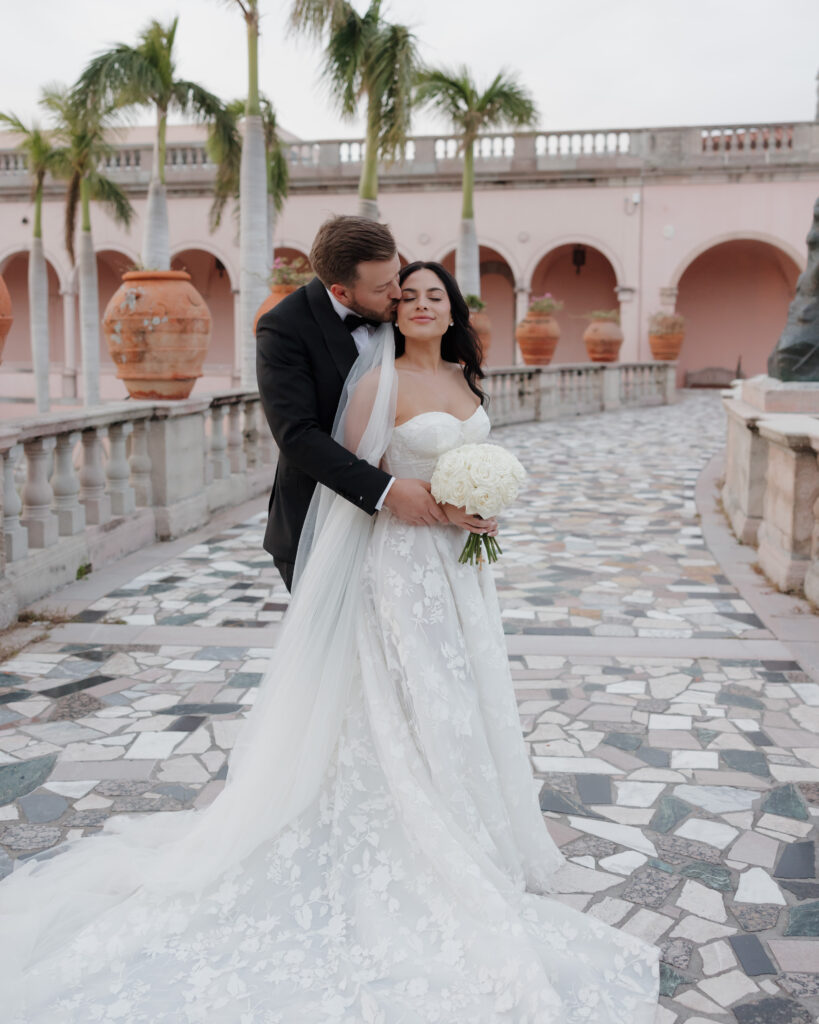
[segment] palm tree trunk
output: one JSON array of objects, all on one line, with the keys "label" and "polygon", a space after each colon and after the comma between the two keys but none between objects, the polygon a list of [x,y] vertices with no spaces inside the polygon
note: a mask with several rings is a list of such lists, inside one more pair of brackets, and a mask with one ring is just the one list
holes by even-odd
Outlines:
[{"label": "palm tree trunk", "polygon": [[359,188],[359,215],[363,217],[377,221],[380,217],[377,203],[378,193],[378,118],[377,105],[370,97],[368,99],[367,127],[364,158],[362,165]]},{"label": "palm tree trunk", "polygon": [[80,340],[82,356],[82,374],[85,406],[92,406],[100,403],[99,378],[99,311],[97,269],[90,224],[90,198],[87,178],[83,178],[81,184],[82,210],[82,229],[80,235],[79,270]]},{"label": "palm tree trunk", "polygon": [[267,197],[267,249],[266,247],[267,258],[270,262],[270,266],[272,269],[272,264],[274,248],[274,239],[276,219],[276,212],[275,203],[273,195],[268,192]]},{"label": "palm tree trunk", "polygon": [[258,85],[258,20],[255,2],[249,4],[253,16],[247,17],[248,49],[248,90],[240,169],[240,264],[239,329],[235,343],[234,376],[242,388],[253,389],[257,387],[255,333],[253,327],[256,312],[266,296],[272,258],[268,246],[267,173],[263,122],[260,112]]},{"label": "palm tree trunk", "polygon": [[480,271],[479,248],[474,217],[474,140],[468,136],[464,142],[464,162],[462,182],[463,199],[462,206],[462,217],[456,255],[456,278],[463,294],[480,296]]},{"label": "palm tree trunk", "polygon": [[49,329],[48,280],[42,238],[35,235],[32,240],[28,266],[28,289],[30,309],[30,333],[32,357],[35,379],[37,412],[48,412],[50,407],[49,394]]},{"label": "palm tree trunk", "polygon": [[167,199],[164,178],[166,144],[166,112],[157,106],[157,130],[155,139],[152,172],[148,191],[141,259],[144,268],[166,270],[170,268],[170,250]]}]

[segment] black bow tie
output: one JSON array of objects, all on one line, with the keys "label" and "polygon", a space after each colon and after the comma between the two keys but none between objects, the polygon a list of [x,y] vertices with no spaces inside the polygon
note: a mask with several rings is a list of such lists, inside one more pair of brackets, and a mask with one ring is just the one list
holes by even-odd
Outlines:
[{"label": "black bow tie", "polygon": [[356,314],[346,314],[343,321],[345,325],[351,332],[363,325],[372,326],[374,327],[379,325],[379,321],[368,318],[362,317]]}]

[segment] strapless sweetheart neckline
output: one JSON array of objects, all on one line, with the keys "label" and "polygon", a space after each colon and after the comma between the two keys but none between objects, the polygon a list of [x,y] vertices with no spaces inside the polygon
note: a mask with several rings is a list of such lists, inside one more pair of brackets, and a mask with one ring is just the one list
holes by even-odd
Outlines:
[{"label": "strapless sweetheart neckline", "polygon": [[444,415],[456,420],[460,423],[465,423],[470,421],[479,411],[483,409],[483,405],[479,404],[470,416],[464,419],[442,410],[431,410],[417,414],[399,424],[395,425],[393,429],[396,430],[422,417],[432,415]]}]

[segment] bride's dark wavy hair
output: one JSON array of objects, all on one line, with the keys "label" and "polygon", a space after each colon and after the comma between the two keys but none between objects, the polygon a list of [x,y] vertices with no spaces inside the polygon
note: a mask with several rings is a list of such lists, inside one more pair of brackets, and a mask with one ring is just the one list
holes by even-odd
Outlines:
[{"label": "bride's dark wavy hair", "polygon": [[[469,319],[469,310],[454,277],[440,263],[432,261],[415,261],[403,267],[399,273],[399,282],[402,286],[408,276],[421,269],[427,269],[433,272],[443,283],[449,299],[453,323],[444,334],[441,341],[441,356],[444,360],[462,365],[465,378],[470,388],[484,405],[489,399],[477,382],[486,376],[481,368],[482,352],[480,341]],[[396,357],[403,355],[405,348],[405,339],[396,324],[395,329]]]}]

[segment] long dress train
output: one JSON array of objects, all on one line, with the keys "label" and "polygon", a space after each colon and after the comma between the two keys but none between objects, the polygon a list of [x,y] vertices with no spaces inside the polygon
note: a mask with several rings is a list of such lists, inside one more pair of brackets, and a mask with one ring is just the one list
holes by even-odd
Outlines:
[{"label": "long dress train", "polygon": [[[49,949],[47,938],[25,976],[16,1022],[74,1024],[82,1022],[288,1024],[653,1024],[657,1000],[658,950],[549,896],[562,856],[545,828],[523,743],[492,574],[457,562],[465,535],[453,526],[409,527],[384,511],[376,517],[364,560],[355,630],[355,667],[339,737],[316,799],[283,830],[198,892],[163,893],[140,889],[95,914],[68,939]],[[465,422],[442,412],[421,414],[394,429],[383,463],[392,474],[428,478],[438,454],[458,444],[485,439],[490,423],[481,406]],[[48,915],[36,900],[36,871],[30,913]]]}]

